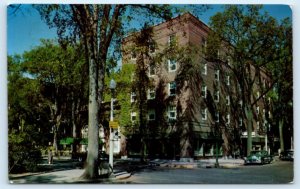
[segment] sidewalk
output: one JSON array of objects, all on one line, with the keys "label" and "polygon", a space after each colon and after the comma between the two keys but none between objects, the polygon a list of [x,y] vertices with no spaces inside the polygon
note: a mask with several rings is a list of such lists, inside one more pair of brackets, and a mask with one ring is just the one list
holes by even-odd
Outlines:
[{"label": "sidewalk", "polygon": [[[71,160],[70,158],[61,158],[59,159],[55,158],[53,164],[48,164],[45,158],[39,165],[38,163],[39,168],[39,172],[32,172],[17,174],[8,174],[9,183],[87,183],[91,182],[87,180],[80,180],[79,177],[83,174],[84,170],[82,164],[75,160]],[[131,174],[129,173],[121,167],[116,166],[114,170],[114,177],[107,179],[100,179],[94,182],[101,183],[105,182],[110,183],[116,179],[124,179],[130,177]]]},{"label": "sidewalk", "polygon": [[[114,177],[98,179],[93,181],[87,180],[81,180],[80,177],[83,173],[84,169],[80,168],[76,162],[69,160],[56,160],[53,165],[47,165],[41,164],[44,166],[52,167],[52,169],[43,172],[19,174],[9,175],[9,183],[17,184],[28,183],[50,183],[54,184],[71,183],[103,183],[107,184],[112,183],[117,183],[124,179],[129,178],[133,174],[144,169],[151,168],[159,167],[174,168],[192,169],[199,168],[214,168],[216,160],[214,159],[195,160],[191,162],[184,162],[173,160],[164,160],[158,159],[150,161],[147,163],[141,163],[138,159],[130,159],[123,160],[116,160],[114,166]],[[236,168],[244,164],[244,159],[229,159],[219,158],[219,168]]]},{"label": "sidewalk", "polygon": [[80,176],[84,173],[84,169],[72,169],[68,170],[61,170],[43,173],[27,174],[28,175],[18,176],[10,176],[9,179],[9,183],[14,184],[36,184],[40,183],[59,184],[63,184],[90,183],[104,183],[106,184],[118,182],[120,180],[128,178],[132,175],[131,174],[124,171],[114,171],[114,175],[109,178],[101,178],[94,180],[90,181],[92,180],[81,179]]}]

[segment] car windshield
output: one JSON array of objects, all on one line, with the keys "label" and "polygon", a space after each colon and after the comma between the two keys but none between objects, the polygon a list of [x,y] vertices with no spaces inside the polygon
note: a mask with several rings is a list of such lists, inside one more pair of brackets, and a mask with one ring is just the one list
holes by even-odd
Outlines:
[{"label": "car windshield", "polygon": [[253,155],[258,156],[265,155],[265,152],[263,151],[251,151],[250,154],[252,157]]},{"label": "car windshield", "polygon": [[251,151],[250,155],[260,155],[260,151]]}]

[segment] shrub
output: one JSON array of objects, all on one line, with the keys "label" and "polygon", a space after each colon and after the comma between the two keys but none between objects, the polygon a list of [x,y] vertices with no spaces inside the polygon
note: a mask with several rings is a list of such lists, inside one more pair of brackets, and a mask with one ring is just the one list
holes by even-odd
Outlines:
[{"label": "shrub", "polygon": [[37,171],[39,161],[41,160],[41,151],[35,146],[33,141],[30,138],[29,134],[25,133],[19,133],[13,132],[9,134],[9,155],[9,173],[11,173],[32,172]]}]

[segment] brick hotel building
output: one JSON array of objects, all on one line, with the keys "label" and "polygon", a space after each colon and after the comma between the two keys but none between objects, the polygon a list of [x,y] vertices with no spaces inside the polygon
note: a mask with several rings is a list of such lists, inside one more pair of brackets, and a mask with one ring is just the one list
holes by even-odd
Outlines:
[{"label": "brick hotel building", "polygon": [[[229,69],[220,63],[205,60],[205,52],[207,44],[207,38],[210,28],[190,13],[187,13],[152,27],[152,39],[154,43],[149,49],[150,56],[161,55],[159,61],[152,65],[151,61],[146,62],[148,71],[147,76],[152,81],[152,87],[147,89],[147,122],[146,127],[148,131],[146,136],[148,155],[149,157],[172,158],[179,158],[185,160],[201,158],[208,156],[213,156],[217,147],[222,156],[246,155],[247,137],[246,119],[242,115],[242,101],[239,97],[239,87],[236,79]],[[266,135],[270,126],[267,120],[271,117],[268,99],[264,97],[258,100],[253,110],[253,127],[252,137],[254,149],[269,149],[269,140]],[[122,65],[136,64],[139,55],[135,50],[136,45],[132,34],[123,40],[123,52]],[[139,153],[138,136],[134,133],[126,138],[126,145],[128,155]],[[179,53],[169,57],[164,49],[172,49],[173,46],[177,48],[196,49],[198,50],[183,51],[190,62],[183,63]],[[132,124],[136,124],[139,113],[136,107],[136,92],[132,91],[130,95],[132,109],[128,114],[131,118]],[[265,71],[261,70],[261,80],[264,85],[268,85],[269,79]],[[217,52],[217,56],[227,60],[230,65],[230,60],[225,57],[224,49]],[[258,84],[253,89],[253,98],[260,96]],[[190,70],[193,74],[189,74]]]}]

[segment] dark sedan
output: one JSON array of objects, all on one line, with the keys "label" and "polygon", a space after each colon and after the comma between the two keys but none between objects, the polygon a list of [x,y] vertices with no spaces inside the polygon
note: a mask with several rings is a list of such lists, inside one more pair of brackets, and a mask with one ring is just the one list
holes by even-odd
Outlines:
[{"label": "dark sedan", "polygon": [[279,156],[279,159],[282,160],[293,161],[294,159],[294,151],[292,150],[287,150],[282,152],[281,152]]}]

